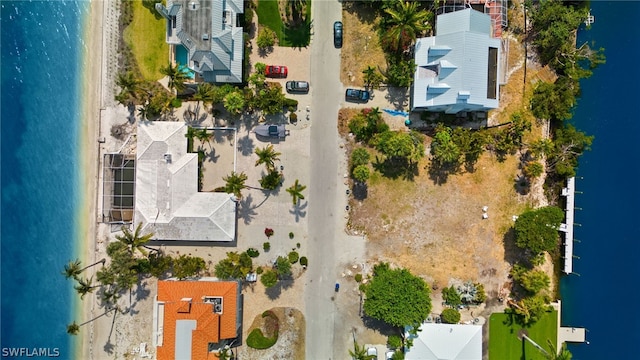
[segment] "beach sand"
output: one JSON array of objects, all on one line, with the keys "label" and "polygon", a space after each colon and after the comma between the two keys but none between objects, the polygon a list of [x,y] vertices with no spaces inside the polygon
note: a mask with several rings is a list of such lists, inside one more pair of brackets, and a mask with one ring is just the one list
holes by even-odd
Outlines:
[{"label": "beach sand", "polygon": [[[83,264],[88,265],[96,261],[95,246],[97,223],[98,176],[99,172],[99,135],[103,88],[103,32],[107,32],[104,22],[104,9],[114,5],[114,1],[94,1],[90,4],[90,14],[84,25],[85,43],[83,54],[84,65],[82,91],[83,97],[81,130],[80,128],[81,170],[82,175],[81,183],[83,187],[82,206],[76,217],[79,225],[77,251]],[[75,351],[76,358],[87,359],[92,358],[91,354],[92,334],[95,321],[82,326],[80,331],[78,345]],[[83,323],[94,317],[94,307],[96,296],[90,293],[80,304],[76,310],[82,313],[75,316]],[[95,276],[96,267],[87,269],[88,277]],[[112,30],[117,30],[117,24]]]}]

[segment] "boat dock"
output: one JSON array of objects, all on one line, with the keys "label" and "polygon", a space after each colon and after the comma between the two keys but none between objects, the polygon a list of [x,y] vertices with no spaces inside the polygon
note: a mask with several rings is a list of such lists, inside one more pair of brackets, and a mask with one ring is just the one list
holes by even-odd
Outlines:
[{"label": "boat dock", "polygon": [[556,349],[560,349],[563,343],[567,342],[578,343],[588,343],[586,340],[586,328],[569,327],[565,327],[561,326],[561,301],[559,300],[556,302],[551,304],[557,311],[557,317],[558,315],[557,324],[557,344]]},{"label": "boat dock", "polygon": [[565,216],[565,222],[561,224],[559,230],[564,232],[564,263],[563,272],[570,275],[573,271],[573,251],[574,233],[575,189],[575,177],[572,177],[567,180],[567,187],[563,188],[561,195],[566,197]]}]

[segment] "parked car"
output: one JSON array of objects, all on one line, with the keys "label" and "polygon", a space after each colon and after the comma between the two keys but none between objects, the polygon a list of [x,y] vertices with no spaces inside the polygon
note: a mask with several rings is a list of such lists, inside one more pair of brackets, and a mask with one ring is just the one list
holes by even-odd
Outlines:
[{"label": "parked car", "polygon": [[375,347],[369,347],[368,349],[367,347],[366,355],[372,359],[378,359],[377,350]]},{"label": "parked car", "polygon": [[286,91],[289,93],[303,93],[305,94],[309,92],[309,82],[305,81],[287,81],[286,84]]},{"label": "parked car", "polygon": [[354,89],[349,88],[346,90],[345,97],[346,101],[367,103],[370,98],[370,94],[368,90]]},{"label": "parked car", "polygon": [[288,74],[288,69],[286,66],[274,65],[268,65],[266,68],[265,72],[265,76],[267,77],[278,78],[286,78]]},{"label": "parked car", "polygon": [[337,49],[342,47],[343,39],[343,25],[341,21],[335,21],[333,25],[333,29],[334,45]]},{"label": "parked car", "polygon": [[387,351],[385,354],[385,359],[388,360],[392,360],[395,353],[394,351]]}]

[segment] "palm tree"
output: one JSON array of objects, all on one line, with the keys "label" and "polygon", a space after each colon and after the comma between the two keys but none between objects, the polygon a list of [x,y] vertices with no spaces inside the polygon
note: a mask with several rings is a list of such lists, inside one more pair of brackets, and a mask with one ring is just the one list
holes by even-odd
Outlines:
[{"label": "palm tree", "polygon": [[80,269],[81,264],[81,260],[77,259],[73,261],[69,261],[69,263],[64,266],[64,271],[61,273],[67,278],[74,277],[72,278],[77,279],[77,276],[81,274],[85,270],[100,263],[104,265],[106,261],[106,258],[102,258],[102,259],[92,264],[86,266]]},{"label": "palm tree", "polygon": [[116,100],[122,104],[126,106],[131,106],[138,97],[141,81],[135,76],[133,72],[127,71],[126,73],[117,73],[116,83],[121,89],[120,93],[116,96]]},{"label": "palm tree", "polygon": [[138,116],[143,120],[147,120],[147,117],[149,113],[149,109],[148,104],[143,106],[138,109]]},{"label": "palm tree", "polygon": [[293,204],[293,205],[297,205],[297,204],[301,199],[305,199],[301,192],[305,189],[306,189],[306,186],[299,184],[299,180],[297,179],[296,179],[294,184],[290,187],[285,190],[292,196]]},{"label": "palm tree", "polygon": [[64,266],[64,270],[62,273],[67,279],[71,277],[76,278],[82,271],[80,265],[81,267],[81,262],[78,258],[74,261],[69,261],[69,263]]},{"label": "palm tree", "polygon": [[197,86],[196,93],[193,95],[193,99],[197,101],[196,109],[199,109],[200,102],[201,100],[205,106],[209,102],[213,102],[213,93],[214,89],[212,84],[208,83],[202,83]]},{"label": "palm tree", "polygon": [[275,151],[271,144],[263,148],[256,148],[255,153],[258,157],[258,159],[254,165],[257,166],[264,163],[268,171],[274,171],[275,167],[274,161],[280,161],[279,157],[281,153]]},{"label": "palm tree", "polygon": [[175,89],[177,93],[185,89],[185,82],[189,79],[187,73],[184,69],[180,68],[180,64],[179,63],[174,66],[169,62],[167,67],[161,67],[160,70],[161,73],[169,77],[168,85],[170,89]]},{"label": "palm tree", "polygon": [[563,342],[561,347],[558,351],[555,346],[550,339],[547,339],[547,342],[550,349],[550,354],[547,355],[547,359],[550,360],[571,360],[572,358],[572,353],[567,349],[566,345],[567,344]]},{"label": "palm tree", "polygon": [[195,136],[199,141],[204,142],[210,143],[210,140],[213,135],[213,133],[208,133],[206,129],[200,129],[195,132]]},{"label": "palm tree", "polygon": [[237,173],[233,170],[230,175],[222,178],[226,183],[223,190],[227,193],[232,193],[238,199],[242,198],[242,192],[241,194],[242,189],[246,188],[245,182],[248,178],[246,174],[241,172],[242,173]]},{"label": "palm tree", "polygon": [[77,335],[79,332],[80,328],[78,324],[74,321],[73,322],[73,323],[67,325],[67,333],[73,335]]},{"label": "palm tree", "polygon": [[378,73],[376,67],[369,65],[362,71],[366,89],[367,88],[378,88],[382,80],[382,76]]},{"label": "palm tree", "polygon": [[366,350],[364,346],[361,347],[358,343],[354,341],[354,350],[349,350],[349,355],[355,360],[371,360],[375,359],[375,355],[367,355]]},{"label": "palm tree", "polygon": [[419,2],[410,2],[396,1],[394,7],[385,8],[384,12],[390,16],[387,22],[388,27],[383,38],[383,43],[391,50],[398,52],[402,52],[407,50],[412,45],[416,38],[424,32],[431,29],[429,22],[431,13],[423,9],[418,11],[417,8]]},{"label": "palm tree", "polygon": [[136,249],[143,255],[147,255],[147,251],[145,249],[156,251],[156,249],[151,248],[145,245],[145,244],[149,242],[154,235],[153,233],[149,233],[141,236],[140,231],[142,226],[142,222],[140,222],[133,233],[125,226],[122,226],[123,235],[116,235],[116,239],[122,242],[128,246],[131,254],[133,254]]},{"label": "palm tree", "polygon": [[88,279],[82,278],[77,278],[78,284],[74,286],[74,289],[81,295],[81,299],[83,299],[86,294],[93,292],[95,288],[99,287],[101,285],[93,285],[93,279],[92,277]]}]

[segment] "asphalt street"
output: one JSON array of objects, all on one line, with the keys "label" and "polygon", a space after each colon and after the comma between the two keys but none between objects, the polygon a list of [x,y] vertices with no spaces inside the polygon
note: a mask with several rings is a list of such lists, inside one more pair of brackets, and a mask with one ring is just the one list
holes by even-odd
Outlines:
[{"label": "asphalt street", "polygon": [[333,46],[333,22],[341,19],[341,3],[336,0],[312,1],[313,31],[311,46],[310,79],[312,98],[310,114],[312,121],[310,140],[310,172],[308,221],[309,249],[309,267],[307,271],[308,282],[305,287],[306,325],[306,359],[341,359],[345,356],[334,355],[335,304],[332,298],[335,294],[336,273],[337,259],[336,255],[337,243],[336,228],[343,226],[341,220],[344,215],[338,200],[339,160],[342,151],[338,146],[337,117],[343,94],[342,86],[339,79],[340,67],[340,51]]}]

